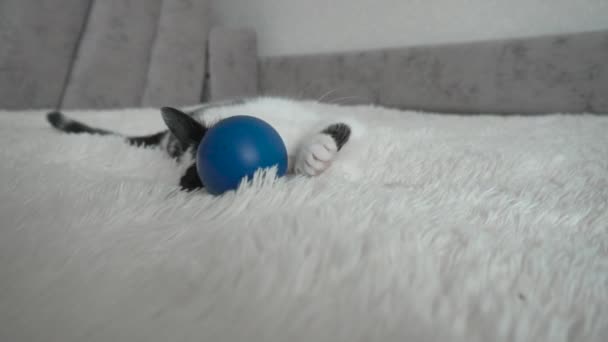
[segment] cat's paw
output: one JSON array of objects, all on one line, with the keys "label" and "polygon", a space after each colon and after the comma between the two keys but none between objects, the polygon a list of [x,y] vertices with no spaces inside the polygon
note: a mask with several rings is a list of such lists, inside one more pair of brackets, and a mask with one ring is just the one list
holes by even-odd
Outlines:
[{"label": "cat's paw", "polygon": [[301,174],[309,176],[315,176],[320,174],[330,166],[338,150],[335,140],[330,135],[321,133],[314,136],[303,145],[296,158],[295,165],[295,170],[296,174]]},{"label": "cat's paw", "polygon": [[183,190],[188,192],[200,189],[200,188],[204,187],[197,173],[196,164],[192,164],[185,172],[180,179],[180,188]]}]

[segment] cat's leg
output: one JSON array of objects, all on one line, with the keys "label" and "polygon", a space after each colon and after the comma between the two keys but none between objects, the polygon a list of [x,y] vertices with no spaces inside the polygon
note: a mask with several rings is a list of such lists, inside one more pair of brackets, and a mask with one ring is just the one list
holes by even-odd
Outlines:
[{"label": "cat's leg", "polygon": [[307,139],[298,150],[296,157],[294,169],[295,173],[311,176],[319,175],[329,167],[337,154],[348,141],[351,135],[351,129],[349,125],[342,123],[336,123],[327,127],[320,132]]}]

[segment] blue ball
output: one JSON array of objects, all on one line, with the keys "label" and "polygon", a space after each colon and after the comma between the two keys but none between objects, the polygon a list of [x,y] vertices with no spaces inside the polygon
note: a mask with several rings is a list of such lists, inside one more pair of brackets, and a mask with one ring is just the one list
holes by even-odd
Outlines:
[{"label": "blue ball", "polygon": [[201,141],[197,151],[196,164],[198,175],[209,193],[218,195],[230,190],[235,190],[246,176],[250,180],[258,169],[277,166],[277,176],[282,176],[286,173],[288,160],[286,148],[282,139],[275,129],[263,120],[250,116],[241,115],[229,117],[220,121],[208,130]]}]

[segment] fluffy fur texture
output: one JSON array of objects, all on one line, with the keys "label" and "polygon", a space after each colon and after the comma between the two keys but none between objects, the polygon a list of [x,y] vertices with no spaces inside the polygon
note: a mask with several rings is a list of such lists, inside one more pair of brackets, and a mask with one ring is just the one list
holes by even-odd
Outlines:
[{"label": "fluffy fur texture", "polygon": [[[317,112],[351,115],[366,123],[367,135],[356,148],[362,164],[336,163],[319,177],[288,177],[275,182],[262,176],[251,185],[217,199],[202,192],[179,192],[176,180],[184,166],[159,151],[128,146],[118,137],[61,134],[47,126],[42,112],[0,112],[0,180],[0,340],[5,341],[561,341],[606,341],[608,326],[608,117],[558,115],[535,117],[450,116],[396,111],[373,107],[343,107],[305,103]],[[164,127],[157,109],[72,113],[87,123],[129,134],[151,133]]]}]

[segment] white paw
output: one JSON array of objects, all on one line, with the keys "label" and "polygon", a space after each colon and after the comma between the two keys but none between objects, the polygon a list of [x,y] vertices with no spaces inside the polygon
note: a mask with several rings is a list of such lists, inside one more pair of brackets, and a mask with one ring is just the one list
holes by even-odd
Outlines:
[{"label": "white paw", "polygon": [[314,136],[301,147],[296,158],[295,171],[298,174],[303,174],[309,176],[315,176],[320,174],[330,166],[337,152],[337,147],[333,138],[329,135],[320,133]]}]

